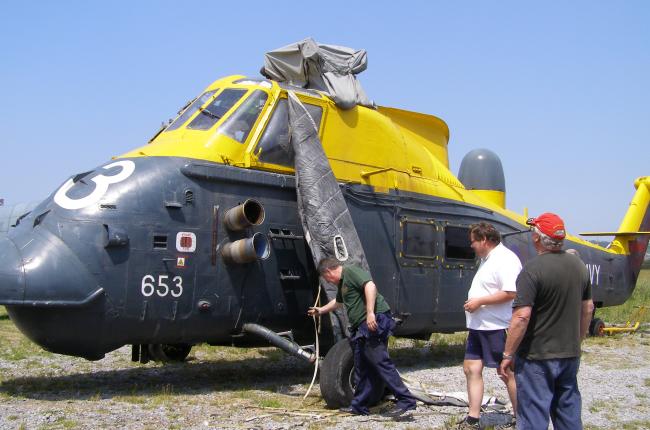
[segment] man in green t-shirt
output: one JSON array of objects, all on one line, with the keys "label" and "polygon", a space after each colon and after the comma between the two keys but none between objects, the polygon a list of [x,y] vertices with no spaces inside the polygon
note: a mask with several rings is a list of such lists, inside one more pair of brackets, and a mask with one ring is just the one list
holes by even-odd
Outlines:
[{"label": "man in green t-shirt", "polygon": [[313,316],[328,313],[345,304],[351,328],[350,342],[354,355],[356,388],[351,406],[343,411],[359,415],[369,415],[368,402],[376,390],[382,389],[382,380],[395,396],[397,403],[387,415],[398,416],[416,408],[416,400],[404,384],[389,356],[387,348],[388,339],[395,325],[390,313],[390,309],[383,297],[378,291],[369,273],[357,266],[352,265],[342,266],[340,262],[333,258],[325,258],[317,265],[320,274],[326,281],[338,286],[337,296],[324,306],[310,308],[308,314]]}]

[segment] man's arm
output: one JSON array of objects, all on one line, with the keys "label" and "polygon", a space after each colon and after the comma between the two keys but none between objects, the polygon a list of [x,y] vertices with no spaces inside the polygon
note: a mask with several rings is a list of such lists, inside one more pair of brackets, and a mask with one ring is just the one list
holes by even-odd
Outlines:
[{"label": "man's arm", "polygon": [[325,314],[333,311],[343,305],[340,303],[336,302],[336,299],[333,299],[322,307],[310,307],[308,310],[308,315],[313,316],[317,316],[321,314]]},{"label": "man's arm", "polygon": [[580,330],[580,336],[581,340],[585,339],[589,328],[590,322],[592,318],[594,307],[593,301],[591,299],[587,300],[583,300],[581,309]]},{"label": "man's arm", "polygon": [[366,307],[366,319],[367,325],[369,330],[373,332],[377,330],[377,326],[376,319],[374,311],[376,298],[377,294],[377,290],[376,286],[373,281],[369,281],[364,284],[364,291]]},{"label": "man's arm", "polygon": [[498,371],[499,376],[505,381],[506,377],[506,368],[510,367],[513,370],[514,356],[526,332],[530,319],[532,311],[532,306],[521,306],[514,308],[503,355],[503,359],[500,364]]},{"label": "man's arm", "polygon": [[464,307],[466,311],[471,313],[477,310],[480,306],[487,305],[491,305],[496,304],[505,303],[514,299],[517,293],[513,291],[499,291],[499,292],[486,296],[469,299],[465,302]]}]

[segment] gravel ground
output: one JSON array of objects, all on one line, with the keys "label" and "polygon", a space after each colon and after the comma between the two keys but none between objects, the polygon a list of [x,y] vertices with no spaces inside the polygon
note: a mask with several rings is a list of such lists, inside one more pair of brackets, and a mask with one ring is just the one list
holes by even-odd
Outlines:
[{"label": "gravel ground", "polygon": [[[301,401],[314,370],[302,362],[270,348],[244,350],[204,347],[197,348],[187,363],[170,365],[130,363],[130,347],[122,348],[95,362],[36,351],[33,355],[11,357],[11,345],[0,345],[5,353],[0,360],[0,429],[79,428],[125,428],[132,429],[191,428],[202,429],[225,428],[239,429],[340,428],[344,429],[389,428],[448,428],[465,413],[465,408],[420,406],[410,418],[397,421],[375,415],[368,417],[345,416],[325,408],[316,384],[307,400]],[[583,357],[579,377],[583,400],[583,422],[590,429],[650,428],[650,407],[647,401],[650,394],[650,332],[629,336],[588,340],[583,346]],[[460,346],[447,347],[446,358],[432,349],[430,344],[400,341],[392,351],[400,371],[409,378],[421,382],[434,391],[457,392],[465,389]],[[492,370],[485,370],[486,394],[506,398],[505,389]]]}]

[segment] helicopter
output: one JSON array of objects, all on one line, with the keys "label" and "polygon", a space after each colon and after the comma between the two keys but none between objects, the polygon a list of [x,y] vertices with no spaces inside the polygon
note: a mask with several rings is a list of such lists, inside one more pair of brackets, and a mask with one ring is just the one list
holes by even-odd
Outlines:
[{"label": "helicopter", "polygon": [[[0,301],[21,333],[50,352],[96,360],[125,345],[132,345],[133,361],[184,361],[195,344],[250,346],[274,345],[311,362],[321,359],[315,355],[313,322],[305,315],[321,288],[305,232],[298,215],[296,181],[288,111],[290,93],[296,96],[310,116],[364,248],[373,279],[400,322],[394,335],[427,340],[433,332],[465,331],[464,301],[479,262],[469,243],[469,225],[483,221],[491,223],[502,233],[503,241],[524,263],[536,254],[526,226],[527,214],[518,214],[505,208],[505,178],[499,156],[484,148],[469,152],[463,160],[458,178],[450,171],[448,157],[449,130],[442,118],[390,107],[358,104],[342,107],[326,92],[272,79],[233,75],[216,80],[180,110],[178,116],[159,130],[148,143],[92,169],[71,176],[0,238]],[[636,191],[618,231],[589,233],[614,236],[607,248],[568,234],[564,247],[577,250],[588,269],[596,308],[623,304],[633,292],[647,248],[650,226],[650,176],[635,180]],[[337,313],[323,319],[319,338],[322,351],[328,352],[321,364],[321,391],[329,407],[345,406],[352,398],[352,359],[344,315]]]}]

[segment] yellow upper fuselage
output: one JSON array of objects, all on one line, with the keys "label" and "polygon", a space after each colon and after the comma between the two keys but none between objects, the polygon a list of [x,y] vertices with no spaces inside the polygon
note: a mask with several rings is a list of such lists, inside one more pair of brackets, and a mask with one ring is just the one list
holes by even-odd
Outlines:
[{"label": "yellow upper fuselage", "polygon": [[[390,189],[400,190],[462,202],[494,211],[525,226],[526,218],[504,208],[505,196],[502,192],[485,190],[467,190],[449,169],[447,147],[449,139],[449,130],[445,122],[434,116],[381,106],[374,110],[360,105],[348,110],[339,109],[326,94],[310,90],[292,88],[302,103],[320,115],[319,135],[334,174],[339,181],[369,185],[377,192],[386,193]],[[267,135],[273,127],[273,116],[287,100],[287,86],[268,80],[248,79],[243,76],[230,76],[215,81],[196,99],[183,110],[175,121],[146,145],[124,154],[119,157],[164,156],[191,158],[246,168],[289,174],[293,173],[292,163],[277,163],[279,148],[269,146]],[[572,241],[601,249],[591,243],[575,237],[568,237]],[[274,140],[286,139],[287,135],[281,135]]]}]

